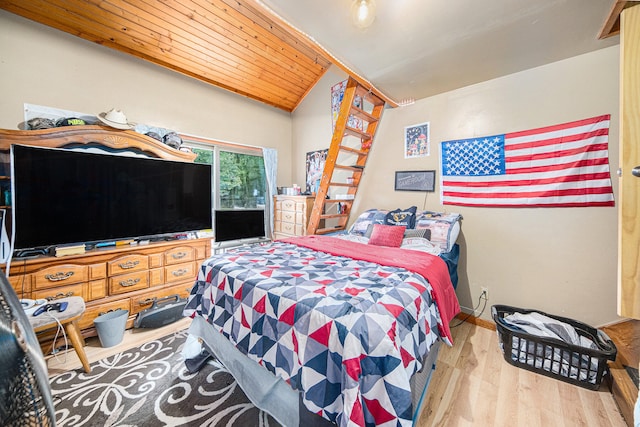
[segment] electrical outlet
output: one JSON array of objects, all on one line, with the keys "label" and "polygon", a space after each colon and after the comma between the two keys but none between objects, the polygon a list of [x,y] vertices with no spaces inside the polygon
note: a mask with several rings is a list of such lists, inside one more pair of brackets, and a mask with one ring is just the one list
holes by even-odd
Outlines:
[{"label": "electrical outlet", "polygon": [[488,287],[481,287],[481,298],[483,293],[485,298],[487,300],[489,300],[489,291]]}]

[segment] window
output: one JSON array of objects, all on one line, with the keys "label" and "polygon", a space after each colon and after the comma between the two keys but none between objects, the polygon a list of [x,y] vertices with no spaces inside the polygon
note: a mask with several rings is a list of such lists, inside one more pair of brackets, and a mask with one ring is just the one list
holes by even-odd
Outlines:
[{"label": "window", "polygon": [[265,204],[266,186],[266,181],[263,161],[262,156],[251,155],[226,151],[219,151],[219,206],[222,208],[264,208]]},{"label": "window", "polygon": [[231,149],[226,146],[208,146],[197,144],[188,144],[197,155],[195,162],[205,163],[213,165],[214,195],[214,209],[265,208],[266,180],[263,157],[261,151],[254,150]]}]

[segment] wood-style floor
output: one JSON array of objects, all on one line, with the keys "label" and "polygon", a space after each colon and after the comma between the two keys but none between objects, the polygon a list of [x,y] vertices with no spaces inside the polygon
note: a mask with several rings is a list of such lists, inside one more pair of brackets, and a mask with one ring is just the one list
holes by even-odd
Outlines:
[{"label": "wood-style floor", "polygon": [[504,426],[549,427],[598,426],[627,427],[607,387],[603,384],[598,391],[592,391],[512,366],[505,361],[499,348],[497,332],[468,323],[464,323],[453,329],[454,347],[442,347],[423,410],[417,424],[421,427],[442,426]]},{"label": "wood-style floor", "polygon": [[[417,423],[418,427],[443,426],[504,426],[549,427],[598,426],[627,427],[607,387],[603,385],[600,391],[591,391],[511,366],[504,360],[498,345],[497,335],[495,331],[466,322],[453,329],[454,347],[442,347],[421,415]],[[157,329],[145,331],[127,331],[121,344],[103,350],[96,338],[87,339],[86,354],[91,362],[188,326],[189,319],[184,319],[176,323]],[[54,358],[48,357],[49,372],[53,375],[71,369],[80,369],[81,365],[72,351]]]}]

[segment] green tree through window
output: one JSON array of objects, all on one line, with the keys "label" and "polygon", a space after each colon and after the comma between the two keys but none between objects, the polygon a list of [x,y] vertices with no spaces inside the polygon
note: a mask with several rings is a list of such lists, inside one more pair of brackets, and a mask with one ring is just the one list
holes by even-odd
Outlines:
[{"label": "green tree through window", "polygon": [[218,209],[251,208],[265,208],[266,180],[263,157],[259,156],[236,152],[226,151],[219,149],[211,149],[192,147],[193,152],[197,154],[195,162],[209,164],[216,166],[215,156],[218,156],[218,178],[215,192],[218,197],[219,203]]},{"label": "green tree through window", "polygon": [[266,177],[265,179],[264,163],[262,157],[226,151],[220,151],[220,164],[219,168],[220,178],[219,186],[220,196],[220,208],[249,208],[264,207],[265,201]]}]

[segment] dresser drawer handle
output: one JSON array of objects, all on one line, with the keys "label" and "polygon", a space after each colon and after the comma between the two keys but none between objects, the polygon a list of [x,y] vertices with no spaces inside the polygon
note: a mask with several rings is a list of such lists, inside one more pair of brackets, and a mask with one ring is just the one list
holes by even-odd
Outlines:
[{"label": "dresser drawer handle", "polygon": [[134,286],[136,284],[140,282],[140,278],[135,278],[137,279],[129,279],[121,281],[119,283],[121,286],[126,287]]},{"label": "dresser drawer handle", "polygon": [[56,294],[57,295],[46,297],[45,299],[48,301],[52,301],[57,299],[66,297],[70,297],[74,295],[74,291],[70,291],[66,293],[67,294],[61,292]]},{"label": "dresser drawer handle", "polygon": [[180,269],[172,272],[173,276],[179,277],[184,275],[188,273],[188,270],[186,269]]},{"label": "dresser drawer handle", "polygon": [[180,252],[178,253],[172,254],[173,259],[181,259],[188,255],[184,252]]},{"label": "dresser drawer handle", "polygon": [[157,299],[155,298],[145,298],[147,299],[137,301],[139,302],[137,303],[142,306],[147,305],[152,303]]},{"label": "dresser drawer handle", "polygon": [[50,281],[55,282],[65,280],[69,278],[74,275],[74,271],[70,271],[65,273],[63,272],[59,272],[55,274],[49,274],[45,275],[45,278]]},{"label": "dresser drawer handle", "polygon": [[137,260],[135,261],[129,261],[122,263],[118,264],[121,269],[129,269],[133,268],[139,264],[141,262]]}]

